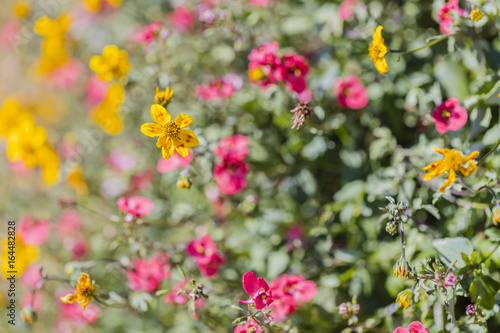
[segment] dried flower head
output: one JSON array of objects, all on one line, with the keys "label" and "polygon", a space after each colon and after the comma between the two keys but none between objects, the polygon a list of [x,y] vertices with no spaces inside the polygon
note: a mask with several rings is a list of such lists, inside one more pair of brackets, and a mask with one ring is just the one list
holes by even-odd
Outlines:
[{"label": "dried flower head", "polygon": [[303,102],[296,104],[295,108],[290,111],[290,112],[294,113],[293,119],[294,123],[293,124],[292,129],[297,129],[297,130],[302,126],[306,119],[308,117],[312,114],[312,110],[311,109],[308,105],[307,103],[301,103]]}]

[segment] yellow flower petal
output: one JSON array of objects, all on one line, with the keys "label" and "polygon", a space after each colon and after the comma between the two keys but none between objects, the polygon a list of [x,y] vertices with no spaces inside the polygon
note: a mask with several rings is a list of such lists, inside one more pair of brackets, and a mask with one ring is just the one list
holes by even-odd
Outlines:
[{"label": "yellow flower petal", "polygon": [[193,121],[193,119],[188,115],[185,114],[181,114],[176,117],[175,122],[179,127],[180,128],[182,129],[189,126]]},{"label": "yellow flower petal", "polygon": [[196,136],[191,130],[187,129],[184,129],[180,131],[179,138],[186,147],[195,147],[199,145],[199,141]]},{"label": "yellow flower petal", "polygon": [[173,155],[175,148],[174,144],[172,139],[168,139],[165,145],[162,146],[162,155],[164,159],[168,159],[169,158]]},{"label": "yellow flower petal", "polygon": [[153,123],[146,123],[141,126],[141,132],[146,135],[150,137],[153,137],[161,135],[163,132],[163,127],[160,125]]},{"label": "yellow flower petal", "polygon": [[166,125],[170,120],[171,122],[171,117],[164,107],[159,104],[155,104],[151,106],[151,116],[155,122],[161,125]]}]

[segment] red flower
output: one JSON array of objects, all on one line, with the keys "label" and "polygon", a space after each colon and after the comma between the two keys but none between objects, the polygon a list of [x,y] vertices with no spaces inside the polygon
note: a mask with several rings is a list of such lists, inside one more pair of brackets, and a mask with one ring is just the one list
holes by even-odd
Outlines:
[{"label": "red flower", "polygon": [[361,82],[361,81],[356,75],[350,75],[346,78],[340,78],[336,80],[335,87],[335,93],[337,97],[339,104],[343,107],[347,107],[353,109],[360,109],[367,105],[368,101],[368,97],[365,86]]},{"label": "red flower", "polygon": [[239,303],[244,304],[255,304],[255,308],[260,310],[269,305],[273,303],[274,299],[272,292],[269,286],[263,278],[257,278],[253,272],[248,272],[244,274],[242,281],[243,287],[245,291],[252,299],[245,301],[239,300]]},{"label": "red flower", "polygon": [[303,56],[297,55],[293,52],[290,52],[281,58],[282,63],[281,70],[281,75],[282,79],[286,81],[286,85],[288,89],[295,92],[299,94],[306,90],[307,86],[306,79],[309,69],[308,65]]},{"label": "red flower", "polygon": [[429,331],[425,328],[423,326],[421,322],[415,321],[417,322],[412,322],[408,328],[403,327],[399,327],[395,329],[393,333],[429,333]]},{"label": "red flower", "polygon": [[466,123],[468,118],[466,109],[460,106],[458,99],[454,98],[450,98],[439,105],[432,114],[433,120],[436,124],[436,129],[441,135],[449,130],[456,131],[462,128]]},{"label": "red flower", "polygon": [[196,261],[199,266],[200,272],[205,276],[212,276],[217,274],[219,268],[225,261],[224,257],[223,257],[217,253],[217,245],[213,241],[210,235],[207,235],[201,238],[193,240],[187,244],[186,249],[186,253],[190,256],[194,257]]}]

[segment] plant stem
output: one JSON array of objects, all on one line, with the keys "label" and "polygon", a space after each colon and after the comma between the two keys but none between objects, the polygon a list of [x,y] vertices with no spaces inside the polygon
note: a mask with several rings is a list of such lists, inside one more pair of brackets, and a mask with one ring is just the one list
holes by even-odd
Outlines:
[{"label": "plant stem", "polygon": [[485,159],[487,157],[495,151],[500,145],[500,139],[499,139],[496,144],[486,155],[481,158],[481,159],[477,164],[478,167]]},{"label": "plant stem", "polygon": [[392,53],[401,53],[405,54],[417,52],[424,49],[434,45],[448,38],[449,37],[455,35],[453,34],[449,34],[447,35],[443,35],[440,37],[421,47],[409,50],[388,50]]}]

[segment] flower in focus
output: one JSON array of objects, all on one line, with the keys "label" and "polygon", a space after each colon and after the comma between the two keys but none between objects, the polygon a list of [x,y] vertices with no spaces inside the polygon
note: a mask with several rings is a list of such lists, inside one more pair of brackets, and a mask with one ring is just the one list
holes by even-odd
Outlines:
[{"label": "flower in focus", "polygon": [[108,90],[106,96],[102,102],[89,112],[89,117],[92,118],[108,135],[116,135],[121,132],[123,125],[122,121],[119,115],[121,107],[125,99],[125,89],[119,83],[113,83]]},{"label": "flower in focus", "polygon": [[243,325],[239,325],[235,327],[234,332],[235,333],[249,333],[247,332],[259,333],[264,332],[264,328],[258,325],[255,321],[251,320],[249,320]]},{"label": "flower in focus", "polygon": [[411,271],[411,269],[407,260],[403,258],[400,258],[396,263],[393,269],[393,276],[396,278],[403,278],[407,279],[408,278]]},{"label": "flower in focus", "polygon": [[133,269],[126,270],[126,275],[128,280],[128,284],[131,289],[135,291],[141,290],[151,292],[156,291],[162,281],[170,276],[170,271],[169,256],[166,254],[154,254],[148,259],[136,259],[133,264]]},{"label": "flower in focus", "polygon": [[411,323],[408,328],[403,327],[399,327],[394,330],[393,333],[429,333],[429,331],[425,328],[424,328],[423,324],[417,321]]},{"label": "flower in focus", "polygon": [[[439,191],[443,193],[448,186],[455,182],[456,178],[455,171],[460,171],[464,176],[468,176],[478,168],[472,160],[478,156],[479,152],[475,151],[465,157],[459,152],[454,150],[446,149],[432,148],[437,152],[445,156],[443,160],[432,163],[421,169],[424,171],[431,171],[424,175],[424,180],[428,181],[447,172],[449,173],[447,181],[442,186]],[[468,167],[463,167],[462,165],[467,163],[468,161],[469,163]]]},{"label": "flower in focus", "polygon": [[441,31],[445,34],[450,34],[455,30],[452,28],[453,24],[453,14],[464,17],[468,17],[468,13],[464,10],[459,8],[459,0],[450,0],[444,4],[442,8],[440,8],[437,15],[440,22],[440,27]]},{"label": "flower in focus", "polygon": [[449,98],[449,99],[441,103],[435,110],[432,115],[433,120],[436,124],[436,130],[441,134],[445,133],[449,130],[456,131],[462,128],[466,124],[468,117],[466,109],[460,106],[458,99],[454,98]]},{"label": "flower in focus", "polygon": [[25,215],[20,218],[19,223],[19,236],[25,244],[32,246],[40,246],[44,244],[48,239],[50,234],[50,225],[48,221],[44,220],[36,220],[33,216],[29,215]]},{"label": "flower in focus", "polygon": [[476,22],[480,21],[483,18],[484,14],[480,9],[475,9],[471,12],[470,16],[473,21]]},{"label": "flower in focus", "polygon": [[492,210],[492,219],[495,226],[500,226],[500,205],[497,204]]},{"label": "flower in focus", "polygon": [[195,18],[195,14],[186,6],[177,6],[172,13],[168,15],[168,20],[177,31],[182,32],[186,31],[191,29],[194,23]]},{"label": "flower in focus", "polygon": [[411,290],[405,289],[407,290],[402,291],[398,294],[396,299],[395,301],[396,303],[399,302],[399,307],[403,306],[404,308],[402,309],[406,310],[413,302],[413,293]]},{"label": "flower in focus", "polygon": [[384,44],[384,40],[381,35],[381,32],[384,26],[379,25],[376,29],[375,33],[373,35],[373,40],[369,47],[369,53],[370,59],[374,61],[375,67],[380,74],[384,75],[388,72],[389,68],[385,57],[388,52],[387,48]]},{"label": "flower in focus", "polygon": [[222,265],[226,260],[220,255],[218,253],[217,245],[213,241],[210,235],[203,236],[204,237],[190,241],[186,246],[186,253],[190,256],[194,257],[199,267],[201,273],[205,276],[212,276],[217,274],[220,265]]},{"label": "flower in focus", "polygon": [[102,10],[111,10],[119,8],[121,6],[122,0],[82,0],[83,3],[86,10],[90,12],[98,12]]},{"label": "flower in focus", "polygon": [[133,196],[129,198],[122,197],[118,199],[118,207],[120,211],[125,213],[132,218],[139,218],[145,216],[149,216],[153,208],[153,202],[148,198],[137,196]]},{"label": "flower in focus", "polygon": [[181,156],[186,157],[189,153],[189,148],[198,146],[199,142],[195,134],[190,130],[185,128],[191,124],[193,120],[190,116],[184,114],[178,115],[174,121],[171,120],[171,117],[164,107],[158,104],[154,104],[151,108],[151,116],[156,123],[146,123],[141,126],[141,132],[146,135],[152,137],[159,136],[156,144],[158,148],[162,148],[162,156],[166,159],[171,158],[175,149]]},{"label": "flower in focus", "polygon": [[277,318],[279,320],[284,320],[286,316],[294,312],[296,308],[300,306],[300,303],[310,302],[317,293],[317,289],[316,285],[313,281],[305,280],[304,276],[296,275],[291,275],[283,274],[278,278],[270,282],[270,288],[275,301],[271,306],[273,309],[273,318]]},{"label": "flower in focus", "polygon": [[171,102],[174,91],[172,90],[167,86],[165,90],[166,91],[160,91],[159,87],[156,88],[155,98],[157,103],[164,107],[167,107],[170,102]]},{"label": "flower in focus", "polygon": [[254,272],[248,272],[243,275],[242,284],[245,291],[252,299],[245,301],[239,300],[238,302],[242,304],[255,304],[255,308],[259,310],[263,308],[272,304],[274,300],[273,294],[269,286],[263,278],[257,278]]},{"label": "flower in focus", "polygon": [[114,78],[118,79],[122,77],[128,73],[130,69],[130,65],[128,61],[128,56],[126,51],[120,50],[117,46],[109,45],[104,48],[102,52],[102,56],[93,56],[89,63],[91,70],[95,72],[99,78],[105,81],[109,81]]},{"label": "flower in focus", "polygon": [[92,299],[94,295],[98,295],[95,291],[95,287],[92,283],[89,274],[85,273],[81,273],[78,279],[78,283],[76,287],[75,294],[69,294],[65,296],[60,298],[64,303],[71,304],[75,302],[78,302],[84,311],[89,303]]},{"label": "flower in focus", "polygon": [[193,154],[189,153],[186,157],[182,157],[179,153],[175,151],[171,158],[167,160],[161,157],[158,162],[157,167],[157,171],[161,173],[167,173],[176,170],[180,168],[186,169],[190,165],[193,158]]},{"label": "flower in focus", "polygon": [[349,75],[348,77],[344,78],[340,78],[336,80],[335,85],[335,93],[337,97],[338,103],[343,107],[347,107],[351,109],[360,109],[367,105],[368,101],[368,97],[367,92],[365,87],[357,76],[353,75]]}]

